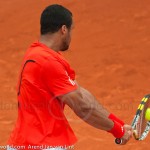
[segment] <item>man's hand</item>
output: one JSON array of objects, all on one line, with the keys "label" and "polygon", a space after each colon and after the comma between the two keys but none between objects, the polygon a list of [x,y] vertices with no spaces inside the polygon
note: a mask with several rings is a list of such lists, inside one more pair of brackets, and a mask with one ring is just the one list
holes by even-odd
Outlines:
[{"label": "man's hand", "polygon": [[122,139],[122,141],[121,145],[125,145],[131,138],[133,134],[133,130],[131,126],[126,124],[124,126],[125,132],[124,136],[120,139]]}]

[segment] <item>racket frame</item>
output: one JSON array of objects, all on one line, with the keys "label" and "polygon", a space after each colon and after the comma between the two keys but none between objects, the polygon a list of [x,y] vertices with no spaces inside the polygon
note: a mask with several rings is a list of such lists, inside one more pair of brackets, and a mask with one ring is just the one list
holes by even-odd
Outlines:
[{"label": "racket frame", "polygon": [[[144,96],[141,101],[136,112],[136,115],[135,115],[131,125],[133,130],[133,135],[136,140],[144,140],[150,131],[150,121],[147,121],[147,123],[146,127],[144,131],[141,135],[142,136],[138,137],[137,132],[136,128],[135,130],[138,120],[139,122],[139,119],[142,112],[143,114],[143,110],[147,101],[149,100],[150,96],[150,94],[149,94],[145,96]],[[122,143],[122,139],[118,138],[116,138],[115,141],[116,144],[121,144]]]}]

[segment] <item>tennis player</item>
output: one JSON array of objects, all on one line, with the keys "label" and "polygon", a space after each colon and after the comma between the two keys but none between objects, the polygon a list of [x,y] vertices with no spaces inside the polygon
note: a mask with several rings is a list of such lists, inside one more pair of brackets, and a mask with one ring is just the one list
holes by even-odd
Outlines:
[{"label": "tennis player", "polygon": [[41,150],[45,149],[54,150],[65,150],[71,148],[76,143],[77,139],[64,114],[64,106],[68,105],[75,113],[78,116],[93,127],[112,133],[115,138],[122,138],[123,142],[122,144],[126,144],[131,137],[132,133],[131,126],[126,124],[114,115],[106,110],[96,99],[90,92],[77,83],[75,79],[75,71],[71,68],[69,64],[61,54],[60,52],[68,50],[71,40],[71,34],[73,27],[72,13],[66,8],[57,4],[48,6],[42,13],[40,22],[41,26],[41,35],[38,41],[33,43],[28,49],[24,57],[20,73],[18,84],[18,118],[14,129],[8,141],[8,149],[36,149]]}]

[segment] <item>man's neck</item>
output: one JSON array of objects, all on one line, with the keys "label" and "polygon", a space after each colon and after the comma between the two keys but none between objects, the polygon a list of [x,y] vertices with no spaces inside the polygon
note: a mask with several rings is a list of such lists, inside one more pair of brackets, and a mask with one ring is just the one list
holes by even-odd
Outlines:
[{"label": "man's neck", "polygon": [[42,43],[51,49],[57,52],[60,50],[59,38],[58,40],[57,35],[41,35],[39,41],[41,43]]}]

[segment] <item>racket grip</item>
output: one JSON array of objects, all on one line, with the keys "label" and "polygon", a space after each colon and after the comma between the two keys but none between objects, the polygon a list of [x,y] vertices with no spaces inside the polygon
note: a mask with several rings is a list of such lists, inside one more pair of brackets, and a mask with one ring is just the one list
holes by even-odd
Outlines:
[{"label": "racket grip", "polygon": [[116,144],[122,144],[122,139],[120,138],[116,138],[115,141]]}]

